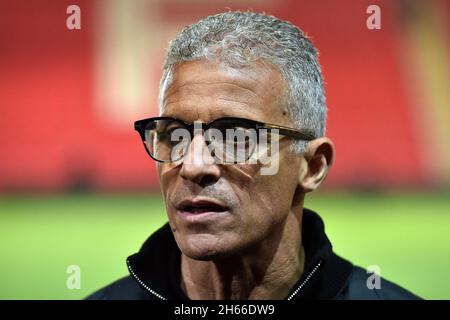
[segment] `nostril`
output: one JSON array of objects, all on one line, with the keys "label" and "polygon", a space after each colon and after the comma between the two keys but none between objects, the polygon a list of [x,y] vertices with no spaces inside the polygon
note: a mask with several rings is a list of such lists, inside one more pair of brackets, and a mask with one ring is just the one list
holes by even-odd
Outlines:
[{"label": "nostril", "polygon": [[198,184],[202,187],[206,187],[210,185],[212,185],[216,183],[218,179],[211,175],[205,175],[199,180]]}]

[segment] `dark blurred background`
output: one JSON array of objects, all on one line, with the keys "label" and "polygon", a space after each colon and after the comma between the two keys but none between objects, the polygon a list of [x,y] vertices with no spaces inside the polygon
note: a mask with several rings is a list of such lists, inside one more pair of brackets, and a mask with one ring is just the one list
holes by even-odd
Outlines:
[{"label": "dark blurred background", "polygon": [[[318,48],[326,85],[328,112],[327,134],[336,144],[336,161],[324,187],[306,201],[308,206],[322,213],[337,252],[364,266],[380,265],[382,275],[427,298],[450,299],[450,283],[447,271],[450,266],[450,187],[449,0],[370,1],[362,0],[336,1],[255,0],[237,1],[177,0],[116,0],[74,1],[0,0],[0,252],[0,298],[46,298],[77,299],[127,273],[123,258],[137,250],[146,237],[166,220],[154,164],[146,154],[133,125],[134,120],[157,115],[158,85],[167,42],[184,27],[208,15],[232,9],[263,11],[294,23],[306,32]],[[80,265],[82,277],[81,289],[69,290],[66,285],[68,265]],[[66,25],[68,5],[78,5],[81,10],[81,30],[69,30]],[[381,30],[369,30],[366,24],[368,7],[375,4],[381,8]]]}]

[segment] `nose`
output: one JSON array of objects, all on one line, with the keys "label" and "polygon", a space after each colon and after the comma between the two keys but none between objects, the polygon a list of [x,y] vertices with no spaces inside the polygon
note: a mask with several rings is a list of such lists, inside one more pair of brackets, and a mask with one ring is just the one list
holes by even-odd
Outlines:
[{"label": "nose", "polygon": [[215,162],[206,144],[203,134],[195,134],[184,157],[180,173],[181,177],[203,186],[216,182],[220,177],[221,172],[219,167]]}]

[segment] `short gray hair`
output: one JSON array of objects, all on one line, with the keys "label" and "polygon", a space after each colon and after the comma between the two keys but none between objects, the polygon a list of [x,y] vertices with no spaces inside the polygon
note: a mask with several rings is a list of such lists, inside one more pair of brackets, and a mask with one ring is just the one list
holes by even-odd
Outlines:
[{"label": "short gray hair", "polygon": [[[164,66],[160,87],[160,107],[162,111],[164,93],[170,82],[173,67],[180,62],[205,59],[224,62],[233,67],[248,65],[257,60],[261,60],[274,66],[280,71],[287,83],[287,106],[289,115],[296,127],[308,130],[316,137],[322,137],[325,133],[326,111],[326,102],[317,50],[304,32],[290,23],[265,14],[235,11],[222,13],[210,16],[185,28],[175,39],[170,42]],[[303,153],[306,144],[300,141],[294,145],[294,151]]]}]

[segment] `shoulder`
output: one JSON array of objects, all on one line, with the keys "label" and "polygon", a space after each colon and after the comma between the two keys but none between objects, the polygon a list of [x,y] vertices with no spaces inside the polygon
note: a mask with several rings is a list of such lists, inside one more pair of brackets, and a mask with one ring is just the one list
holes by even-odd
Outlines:
[{"label": "shoulder", "polygon": [[102,288],[85,298],[87,300],[147,300],[152,298],[145,290],[141,288],[138,284],[131,276],[127,276],[116,281]]},{"label": "shoulder", "polygon": [[419,300],[421,298],[396,284],[381,277],[379,279],[378,285],[371,289],[368,285],[368,280],[370,276],[362,267],[354,266],[352,271],[345,286],[335,299],[352,300]]}]

